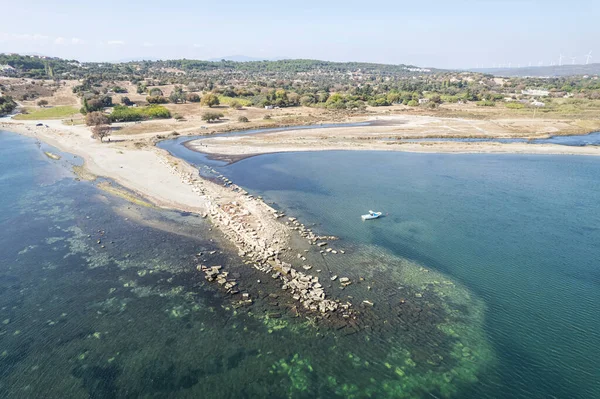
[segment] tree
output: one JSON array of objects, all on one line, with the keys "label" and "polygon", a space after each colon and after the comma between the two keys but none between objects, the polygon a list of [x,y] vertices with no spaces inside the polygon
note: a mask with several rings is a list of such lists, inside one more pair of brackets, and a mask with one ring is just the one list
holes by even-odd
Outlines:
[{"label": "tree", "polygon": [[121,98],[121,103],[127,106],[130,106],[134,104],[128,97],[125,96]]},{"label": "tree", "polygon": [[108,116],[101,112],[95,111],[96,112],[91,112],[86,115],[85,121],[87,126],[95,126],[99,125],[108,124],[110,123]]},{"label": "tree", "polygon": [[175,86],[174,89],[169,96],[169,100],[173,103],[185,102],[186,98],[184,93],[182,87],[178,86]]},{"label": "tree", "polygon": [[163,91],[158,88],[153,88],[148,91],[149,96],[163,96]]},{"label": "tree", "polygon": [[103,125],[97,125],[93,127],[92,126],[93,137],[98,139],[102,142],[105,137],[109,136],[111,132],[111,128],[110,126],[106,124],[101,124]]},{"label": "tree", "polygon": [[38,106],[41,107],[46,107],[44,106],[48,105],[48,101],[46,100],[39,100],[37,103]]},{"label": "tree", "polygon": [[10,114],[17,106],[16,101],[15,103],[11,96],[0,96],[0,116],[7,115],[5,114]]},{"label": "tree", "polygon": [[201,99],[199,95],[195,93],[188,93],[186,96],[186,101],[192,102],[197,103],[195,102],[200,102]]},{"label": "tree", "polygon": [[211,123],[218,120],[225,115],[221,114],[223,113],[213,112],[206,112],[201,116],[202,120],[206,121],[210,123]]},{"label": "tree", "polygon": [[246,123],[250,121],[249,120],[246,116],[241,116],[238,118],[238,122]]},{"label": "tree", "polygon": [[98,139],[102,142],[104,137],[110,136],[111,129],[110,124],[110,120],[107,115],[97,111],[95,112],[91,112],[87,114],[85,120],[87,125],[92,127],[93,137]]},{"label": "tree", "polygon": [[220,103],[218,96],[213,93],[209,93],[202,97],[201,101],[201,105],[206,105],[204,106],[212,107],[216,105],[219,105]]}]

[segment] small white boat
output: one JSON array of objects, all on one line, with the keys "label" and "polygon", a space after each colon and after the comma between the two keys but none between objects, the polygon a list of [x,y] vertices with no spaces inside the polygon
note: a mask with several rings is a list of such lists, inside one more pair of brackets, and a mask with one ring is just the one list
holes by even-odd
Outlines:
[{"label": "small white boat", "polygon": [[382,212],[375,212],[371,210],[369,210],[369,213],[365,215],[363,215],[360,217],[364,220],[368,220],[375,219],[379,218],[382,214]]}]

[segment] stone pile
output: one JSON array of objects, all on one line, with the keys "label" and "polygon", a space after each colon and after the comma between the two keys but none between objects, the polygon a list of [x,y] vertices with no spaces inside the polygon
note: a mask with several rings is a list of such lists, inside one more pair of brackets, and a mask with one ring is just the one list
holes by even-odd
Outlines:
[{"label": "stone pile", "polygon": [[[222,200],[218,191],[208,185],[203,186],[203,181],[195,177],[193,173],[182,171],[176,165],[170,164],[166,159],[162,162],[169,167],[172,173],[179,176],[184,183],[191,186],[193,191],[199,195],[206,195],[209,208],[207,213],[215,224],[219,226],[226,237],[236,244],[240,255],[246,259],[245,264],[251,265],[261,272],[272,273],[271,277],[282,281],[282,289],[290,291],[293,298],[301,303],[306,310],[323,314],[337,311],[345,318],[349,318],[352,314],[351,304],[328,299],[319,279],[296,270],[291,265],[280,260],[279,256],[285,251],[283,240],[282,226],[271,218],[269,223],[267,215],[275,215],[276,219],[284,216],[259,199],[253,197],[224,177],[220,179],[225,182],[227,187],[220,190],[233,190],[238,194],[235,201]],[[237,282],[216,266],[210,267],[200,266],[199,270],[205,273],[205,278],[209,281],[216,281],[230,293],[236,292]],[[287,224],[292,223],[292,229],[298,231],[313,244],[321,240],[332,240],[336,237],[323,237],[317,236],[294,218],[289,218]],[[214,203],[210,200],[220,200],[221,203]]]}]

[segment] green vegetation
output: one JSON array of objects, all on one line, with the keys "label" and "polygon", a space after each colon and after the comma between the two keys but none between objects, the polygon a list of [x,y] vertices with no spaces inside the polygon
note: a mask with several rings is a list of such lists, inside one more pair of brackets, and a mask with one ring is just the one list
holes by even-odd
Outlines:
[{"label": "green vegetation", "polygon": [[220,104],[220,100],[219,100],[218,96],[212,93],[207,93],[209,94],[204,95],[201,100],[201,105],[212,107]]},{"label": "green vegetation", "polygon": [[[558,99],[573,97],[578,100],[600,100],[600,80],[595,76],[575,76],[540,78],[526,77],[498,78],[478,72],[462,72],[424,69],[405,65],[388,65],[365,63],[340,63],[310,60],[297,60],[238,62],[227,61],[215,62],[191,60],[143,61],[113,64],[109,63],[80,63],[71,60],[0,54],[0,64],[8,64],[17,69],[10,74],[22,78],[33,77],[37,78],[53,76],[56,84],[60,79],[78,79],[82,82],[72,90],[88,102],[88,112],[111,106],[104,101],[123,89],[123,81],[136,85],[138,94],[147,93],[147,101],[152,104],[198,102],[210,108],[223,103],[232,107],[281,107],[308,106],[344,111],[363,111],[367,106],[384,107],[400,104],[433,108],[444,103],[460,103],[473,102],[482,107],[490,107],[507,97],[517,101],[528,101],[541,98],[523,93],[526,89],[540,89],[548,92],[543,102],[549,98]],[[43,95],[41,84],[17,95],[7,92],[15,98],[30,99]],[[423,97],[429,100],[424,106],[418,103]],[[174,90],[164,89],[165,85],[175,85]],[[544,112],[557,107],[545,107]]]},{"label": "green vegetation", "polygon": [[201,99],[199,95],[195,93],[190,93],[186,94],[186,101],[195,103],[200,102]]},{"label": "green vegetation", "polygon": [[170,102],[175,103],[175,104],[180,102],[185,103],[186,101],[186,96],[181,86],[175,86],[174,90],[173,90],[169,96],[169,98]]},{"label": "green vegetation", "polygon": [[517,102],[510,102],[505,104],[506,108],[511,109],[521,109],[525,108],[525,104],[524,104]]},{"label": "green vegetation", "polygon": [[148,96],[146,99],[147,102],[151,104],[164,104],[169,102],[166,98],[160,95],[156,95],[158,96]]},{"label": "green vegetation", "polygon": [[0,116],[6,115],[11,113],[17,106],[17,105],[11,97],[7,96],[0,96]]},{"label": "green vegetation", "polygon": [[250,121],[249,120],[248,118],[244,116],[240,116],[239,118],[238,116],[238,122],[246,123]]},{"label": "green vegetation", "polygon": [[79,111],[75,108],[71,106],[56,106],[56,107],[37,109],[27,109],[27,114],[20,114],[15,116],[14,119],[23,120],[28,120],[59,119],[68,117],[77,114]]},{"label": "green vegetation", "polygon": [[118,105],[114,107],[112,113],[108,116],[112,122],[138,121],[150,119],[163,119],[170,118],[171,114],[169,110],[162,106],[152,105],[145,107],[127,107]]},{"label": "green vegetation", "polygon": [[214,112],[206,112],[202,115],[201,119],[210,123],[217,121],[224,116],[222,113]]},{"label": "green vegetation", "polygon": [[112,107],[113,103],[112,102],[112,97],[105,95],[101,96],[93,95],[89,95],[83,94],[83,105],[80,112],[84,115],[90,112],[101,111],[107,107]]},{"label": "green vegetation", "polygon": [[232,97],[223,95],[219,95],[218,97],[219,99],[219,103],[222,104],[230,106],[232,102],[236,102],[242,106],[243,107],[248,107],[253,106],[253,102],[250,100],[245,98],[239,97]]}]

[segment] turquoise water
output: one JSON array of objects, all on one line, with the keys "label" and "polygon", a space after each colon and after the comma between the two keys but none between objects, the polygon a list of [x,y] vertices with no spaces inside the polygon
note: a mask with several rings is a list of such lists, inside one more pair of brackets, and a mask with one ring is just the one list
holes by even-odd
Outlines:
[{"label": "turquoise water", "polygon": [[[104,192],[96,182],[80,182],[69,170],[81,161],[65,153],[59,162],[46,157],[42,151],[59,151],[14,134],[0,131],[0,220],[3,227],[0,231],[0,398],[119,398],[124,397],[189,398],[269,398],[458,397],[469,390],[484,367],[495,362],[490,348],[482,337],[482,303],[461,286],[442,275],[382,251],[344,243],[349,256],[328,259],[316,253],[307,253],[331,296],[355,302],[358,319],[336,324],[297,316],[296,303],[281,290],[280,283],[243,262],[204,218],[133,204]],[[249,294],[253,304],[240,304],[240,295],[227,295],[217,284],[207,282],[196,269],[199,264],[220,265],[238,280],[240,292]],[[351,277],[354,283],[345,289],[327,278],[333,273]],[[359,306],[364,298],[375,302],[375,307]],[[344,259],[353,259],[351,268]]]},{"label": "turquoise water", "polygon": [[[0,131],[0,389],[0,397],[89,398],[151,397],[254,398],[413,398],[598,397],[599,315],[600,277],[597,265],[600,213],[597,201],[600,163],[595,158],[338,152],[266,155],[216,169],[239,183],[320,231],[342,237],[329,246],[346,251],[345,255],[306,254],[330,296],[352,302],[359,317],[344,326],[296,316],[292,301],[274,280],[244,263],[208,222],[194,215],[134,205],[101,190],[95,183],[77,181],[69,166],[80,161],[65,153],[59,162],[47,158],[42,151],[57,151],[17,135]],[[197,264],[220,265],[238,278],[240,291],[249,293],[254,304],[241,307],[238,295],[228,295],[196,271]],[[385,211],[386,217],[366,224],[358,217],[368,209]],[[354,283],[345,288],[328,278],[333,275],[348,276]],[[375,306],[360,305],[366,299]]]},{"label": "turquoise water", "polygon": [[[485,306],[484,336],[493,346],[496,363],[485,368],[475,383],[461,397],[486,398],[600,398],[600,246],[600,202],[600,159],[593,157],[506,155],[451,155],[361,152],[319,152],[263,155],[217,169],[239,184],[306,222],[315,222],[317,230],[340,236],[344,242],[370,248],[374,253],[389,252],[443,273],[466,286]],[[370,209],[384,212],[387,216],[376,221],[362,222],[360,216]],[[382,274],[374,285],[383,284],[387,276]]]}]

